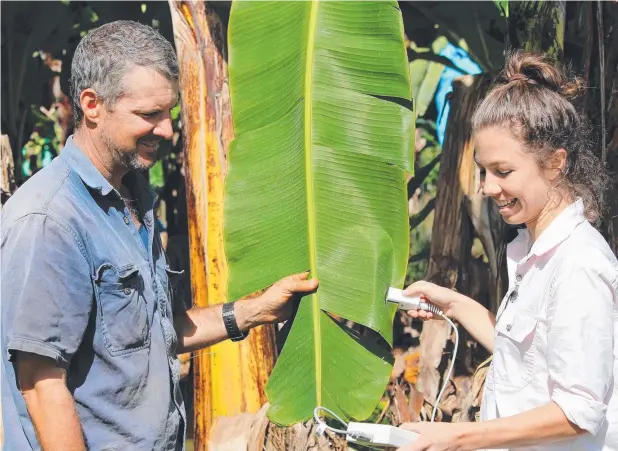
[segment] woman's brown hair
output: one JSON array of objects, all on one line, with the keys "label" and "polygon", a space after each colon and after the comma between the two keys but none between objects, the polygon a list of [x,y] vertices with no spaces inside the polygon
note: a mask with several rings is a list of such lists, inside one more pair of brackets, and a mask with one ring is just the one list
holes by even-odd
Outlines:
[{"label": "woman's brown hair", "polygon": [[507,128],[522,144],[526,150],[534,154],[542,167],[547,167],[547,162],[552,161],[552,154],[558,149],[565,149],[567,153],[567,162],[562,174],[562,185],[575,197],[582,197],[586,216],[590,222],[598,223],[603,209],[603,194],[607,185],[608,177],[604,164],[595,156],[591,125],[576,109],[571,100],[581,93],[582,87],[580,80],[569,76],[545,55],[518,50],[509,54],[504,68],[490,91],[477,107],[472,119],[472,133],[494,126]]}]

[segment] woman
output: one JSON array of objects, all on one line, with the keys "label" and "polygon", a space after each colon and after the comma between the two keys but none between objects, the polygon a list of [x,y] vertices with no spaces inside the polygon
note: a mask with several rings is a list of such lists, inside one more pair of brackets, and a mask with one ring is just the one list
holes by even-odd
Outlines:
[{"label": "woman", "polygon": [[[530,450],[618,450],[618,397],[614,383],[616,371],[616,328],[618,289],[618,262],[600,233],[591,224],[600,218],[602,192],[607,180],[603,167],[591,151],[588,139],[589,127],[569,101],[579,88],[577,81],[572,81],[540,55],[515,52],[509,58],[499,81],[477,108],[472,120],[475,159],[480,169],[483,193],[495,201],[504,220],[510,224],[526,224],[507,248],[509,288],[496,316],[470,298],[422,280],[406,288],[407,295],[420,295],[439,307],[494,355],[486,380],[481,409],[481,421],[477,423],[407,423],[403,427],[420,433],[421,437],[404,451],[428,451],[524,448]],[[420,311],[410,314],[423,319],[435,318],[431,313]]]}]

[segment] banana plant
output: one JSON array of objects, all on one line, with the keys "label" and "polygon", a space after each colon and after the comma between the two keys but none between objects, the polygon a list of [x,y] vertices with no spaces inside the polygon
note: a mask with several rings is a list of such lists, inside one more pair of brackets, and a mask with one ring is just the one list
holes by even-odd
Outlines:
[{"label": "banana plant", "polygon": [[411,83],[412,95],[415,101],[415,109],[418,117],[423,117],[427,109],[434,97],[445,65],[422,57],[426,54],[429,55],[437,55],[447,46],[448,40],[443,36],[439,36],[432,44],[431,49],[427,48],[419,48],[413,43],[411,43],[411,49],[419,56],[410,62]]},{"label": "banana plant", "polygon": [[[392,325],[395,309],[384,301],[388,286],[403,286],[409,247],[406,184],[406,174],[413,168],[414,118],[401,14],[396,1],[237,2],[232,5],[229,27],[229,75],[235,139],[230,146],[224,205],[225,252],[229,267],[229,299],[235,299],[264,288],[283,276],[308,270],[321,281],[317,293],[302,298],[283,349],[265,391],[271,406],[267,415],[275,423],[287,425],[310,419],[316,406],[327,407],[345,418],[366,419],[379,402],[392,367],[388,345],[392,345]],[[369,333],[360,334],[346,325],[350,321],[365,327]]]}]

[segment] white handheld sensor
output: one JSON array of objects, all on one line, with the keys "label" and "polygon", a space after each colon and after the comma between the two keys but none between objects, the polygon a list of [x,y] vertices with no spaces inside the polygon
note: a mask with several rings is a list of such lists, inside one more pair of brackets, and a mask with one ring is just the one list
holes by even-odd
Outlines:
[{"label": "white handheld sensor", "polygon": [[374,448],[397,447],[401,447],[413,444],[419,435],[414,432],[390,425],[365,423],[350,422],[347,427],[346,440],[350,443],[354,443]]},{"label": "white handheld sensor", "polygon": [[401,289],[390,287],[387,294],[387,301],[398,304],[398,308],[401,310],[424,310],[437,314],[441,311],[434,305],[424,301],[419,296],[406,296]]}]

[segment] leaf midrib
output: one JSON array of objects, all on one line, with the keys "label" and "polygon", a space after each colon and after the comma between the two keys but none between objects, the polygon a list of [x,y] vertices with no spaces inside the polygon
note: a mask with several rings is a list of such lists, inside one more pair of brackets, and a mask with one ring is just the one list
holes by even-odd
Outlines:
[{"label": "leaf midrib", "polygon": [[[308,216],[308,234],[309,258],[312,277],[318,278],[315,239],[315,197],[313,184],[312,161],[312,95],[314,48],[317,22],[318,0],[312,0],[309,21],[309,31],[307,39],[307,54],[305,72],[305,80],[304,133],[305,169]],[[316,406],[321,405],[321,387],[322,383],[320,319],[320,307],[317,292],[312,297],[313,324],[316,380]]]}]

